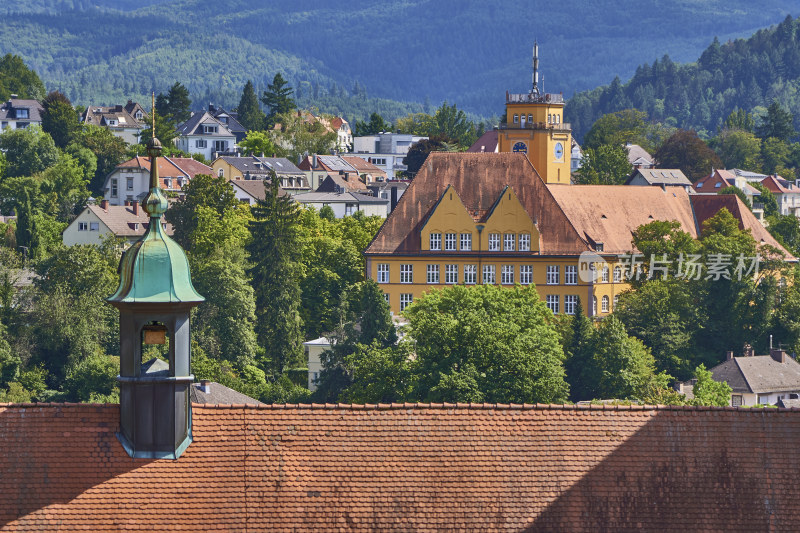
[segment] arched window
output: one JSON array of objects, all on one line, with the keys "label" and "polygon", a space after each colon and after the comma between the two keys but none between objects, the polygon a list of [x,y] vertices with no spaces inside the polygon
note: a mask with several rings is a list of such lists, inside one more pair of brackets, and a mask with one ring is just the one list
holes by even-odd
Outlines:
[{"label": "arched window", "polygon": [[619,266],[615,266],[614,269],[613,279],[614,283],[620,283],[622,278],[621,271],[621,267]]},{"label": "arched window", "polygon": [[614,296],[613,305],[613,309],[617,309],[616,308],[618,304],[619,296],[617,295]]},{"label": "arched window", "polygon": [[609,312],[609,297],[607,296],[603,296],[601,302],[601,310],[604,314]]},{"label": "arched window", "polygon": [[224,170],[223,168],[219,168],[218,171],[218,177],[224,177]]}]

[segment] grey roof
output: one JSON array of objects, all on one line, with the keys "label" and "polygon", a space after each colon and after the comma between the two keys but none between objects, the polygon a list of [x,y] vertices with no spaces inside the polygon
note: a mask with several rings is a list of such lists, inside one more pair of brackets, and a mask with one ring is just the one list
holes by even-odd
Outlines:
[{"label": "grey roof", "polygon": [[[4,119],[25,120],[33,122],[41,122],[41,113],[44,111],[42,105],[36,99],[17,99],[13,98],[5,102],[0,107],[0,119]],[[17,119],[16,114],[16,109],[25,108],[29,110],[28,116],[27,118]]]},{"label": "grey roof", "polygon": [[680,169],[648,169],[640,168],[635,170],[626,182],[626,184],[630,184],[637,175],[641,175],[649,184],[654,185],[681,186],[692,186],[691,182],[683,173]]},{"label": "grey roof", "polygon": [[202,124],[212,122],[219,126],[218,133],[213,135],[225,135],[234,137],[234,134],[229,130],[225,124],[211,115],[206,111],[195,113],[185,122],[177,126],[177,131],[182,135],[199,135],[203,133],[198,131],[198,129]]},{"label": "grey roof", "polygon": [[644,149],[640,145],[634,144],[627,144],[624,146],[628,153],[628,160],[631,165],[637,164],[652,165],[653,163],[653,157]]},{"label": "grey roof", "polygon": [[358,173],[358,170],[340,156],[318,155],[318,162],[323,164],[332,171],[337,171],[353,172]]},{"label": "grey roof", "polygon": [[777,407],[792,408],[800,408],[800,399],[785,399],[779,398],[777,402]]},{"label": "grey roof", "polygon": [[201,383],[193,383],[190,388],[191,403],[222,405],[229,404],[245,404],[254,405],[263,404],[260,401],[220,384],[216,382],[207,382],[210,392],[203,392]]},{"label": "grey roof", "polygon": [[222,122],[220,118],[224,114],[227,118],[227,123],[223,122],[228,128],[232,132],[247,132],[246,128],[238,121],[238,114],[236,113],[229,112],[224,109],[220,107],[215,107],[212,116],[218,119]]},{"label": "grey roof", "polygon": [[729,170],[737,176],[742,177],[749,180],[760,180],[768,177],[768,175],[755,172],[739,169],[734,168]]},{"label": "grey roof", "polygon": [[[145,125],[137,120],[130,113],[125,106],[119,105],[113,106],[89,106],[84,113],[82,120],[84,123],[113,128],[133,128],[144,129]],[[117,125],[111,125],[108,121],[113,118],[117,121]]]},{"label": "grey roof", "polygon": [[342,190],[350,192],[367,191],[367,185],[362,181],[358,175],[351,176],[347,179],[340,175],[336,174],[328,174],[320,184],[316,191],[317,192],[337,192],[337,187]]},{"label": "grey roof", "polygon": [[768,355],[764,356],[736,357],[712,368],[711,373],[715,381],[725,381],[736,392],[766,393],[771,392],[794,391],[800,390],[800,364],[787,355],[784,363],[779,362]]},{"label": "grey roof", "polygon": [[307,193],[301,193],[293,196],[294,200],[300,203],[313,203],[317,202],[334,203],[350,203],[355,202],[361,204],[388,204],[390,200],[358,193],[346,192],[342,193],[328,192],[309,192]]},{"label": "grey roof", "polygon": [[296,174],[305,175],[305,173],[294,164],[286,158],[280,157],[255,157],[261,162],[271,168],[274,169],[277,174]]}]

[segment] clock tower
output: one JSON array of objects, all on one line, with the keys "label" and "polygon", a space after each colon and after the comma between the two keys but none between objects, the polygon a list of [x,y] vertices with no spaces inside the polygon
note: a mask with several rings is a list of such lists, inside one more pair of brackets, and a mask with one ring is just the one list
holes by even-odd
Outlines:
[{"label": "clock tower", "polygon": [[562,94],[541,93],[539,89],[538,68],[538,43],[533,46],[533,64],[532,87],[530,93],[516,94],[506,93],[506,124],[501,124],[498,134],[498,152],[524,152],[545,183],[570,184],[571,127],[563,121],[564,99]]}]

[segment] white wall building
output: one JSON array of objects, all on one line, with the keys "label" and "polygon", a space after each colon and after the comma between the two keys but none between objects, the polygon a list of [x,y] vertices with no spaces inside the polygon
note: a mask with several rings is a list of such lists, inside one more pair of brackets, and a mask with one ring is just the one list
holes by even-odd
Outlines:
[{"label": "white wall building", "polygon": [[320,338],[303,343],[306,356],[308,363],[308,389],[313,392],[317,389],[318,380],[322,373],[321,354],[325,351],[331,349],[332,341],[326,337],[320,337]]},{"label": "white wall building", "polygon": [[16,95],[11,95],[11,98],[0,106],[0,130],[13,129],[22,129],[30,127],[32,125],[41,125],[41,113],[44,111],[41,105],[37,100],[27,99],[18,99]]},{"label": "white wall building", "polygon": [[[62,234],[62,241],[67,247],[79,244],[99,246],[110,235],[126,239],[128,246],[144,235],[149,223],[150,218],[137,202],[128,206],[114,206],[103,200],[100,205],[88,205],[67,227]],[[173,231],[172,226],[165,222],[161,222],[167,234],[172,235]]]},{"label": "white wall building", "polygon": [[[107,176],[103,187],[105,199],[109,201],[110,205],[121,206],[128,202],[140,201],[149,190],[150,168],[150,157],[137,156],[120,164]],[[212,168],[190,158],[158,157],[160,186],[166,191],[181,193],[182,187],[198,174],[212,174]]]},{"label": "white wall building", "polygon": [[325,206],[329,206],[333,211],[336,218],[341,218],[352,215],[359,211],[363,212],[365,216],[379,216],[385,218],[388,212],[390,200],[358,193],[344,192],[310,192],[293,195],[293,199],[299,203],[313,207],[319,211]]},{"label": "white wall building", "polygon": [[389,178],[394,178],[397,173],[407,170],[407,166],[402,163],[412,144],[429,137],[408,134],[386,133],[353,138],[353,155],[357,156],[370,162],[385,171]]},{"label": "white wall building", "polygon": [[224,123],[207,112],[193,114],[187,121],[177,127],[179,136],[175,141],[176,148],[191,154],[202,154],[206,160],[212,161],[221,155],[233,155],[236,151],[236,136]]}]

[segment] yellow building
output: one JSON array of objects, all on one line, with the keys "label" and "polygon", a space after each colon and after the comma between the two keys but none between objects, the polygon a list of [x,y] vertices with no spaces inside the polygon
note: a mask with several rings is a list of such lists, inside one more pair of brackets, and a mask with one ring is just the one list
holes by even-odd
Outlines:
[{"label": "yellow building", "polygon": [[564,100],[562,94],[540,93],[538,87],[538,45],[534,45],[533,65],[534,69],[532,88],[529,93],[515,94],[506,93],[506,123],[501,125],[498,132],[498,152],[515,152],[525,154],[546,184],[570,184],[571,132],[570,124],[563,122]]},{"label": "yellow building", "polygon": [[[779,246],[735,195],[692,196],[678,188],[545,184],[524,155],[511,153],[432,153],[365,252],[367,276],[380,284],[393,312],[399,312],[426,291],[454,284],[535,284],[540,296],[554,313],[573,314],[579,299],[588,316],[604,316],[613,311],[619,294],[627,288],[626,270],[620,263],[620,255],[633,253],[631,235],[638,226],[657,220],[677,220],[684,231],[697,238],[702,223],[726,206],[759,241]],[[590,276],[589,267],[594,264],[595,274]]]}]

